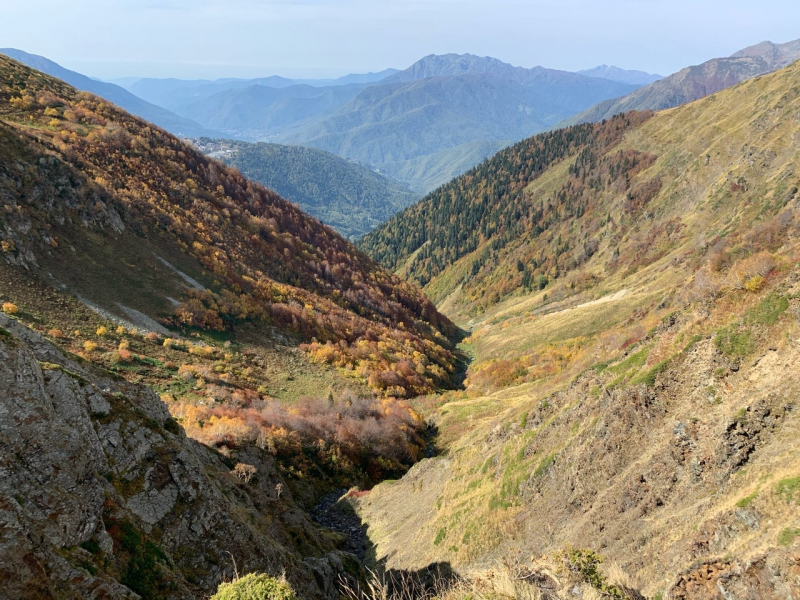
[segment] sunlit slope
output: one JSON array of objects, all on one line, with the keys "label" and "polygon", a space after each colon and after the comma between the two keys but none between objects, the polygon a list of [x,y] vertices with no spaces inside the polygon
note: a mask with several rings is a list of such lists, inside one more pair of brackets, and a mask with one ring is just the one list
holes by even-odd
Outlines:
[{"label": "sunlit slope", "polygon": [[[800,394],[800,246],[799,198],[800,64],[680,108],[660,113],[629,128],[602,155],[584,147],[541,172],[517,194],[521,222],[544,206],[555,215],[540,232],[492,244],[501,234],[482,240],[480,247],[448,264],[426,284],[442,309],[472,330],[462,348],[473,357],[464,392],[422,399],[419,406],[437,421],[444,456],[420,464],[399,482],[382,485],[355,503],[376,545],[375,558],[397,568],[448,562],[465,571],[501,562],[528,564],[529,557],[577,547],[594,549],[635,577],[647,597],[717,598],[721,588],[737,597],[776,597],[797,592],[800,488],[800,426],[795,405]],[[385,510],[402,502],[413,506],[413,527],[400,527],[401,511]],[[413,277],[425,248],[398,265]],[[642,158],[637,167],[620,169],[628,156]],[[527,272],[537,285],[522,285]],[[494,216],[488,204],[484,220]]]},{"label": "sunlit slope", "polygon": [[[5,264],[22,273],[34,273],[54,288],[74,294],[122,318],[130,318],[129,308],[176,330],[227,333],[254,327],[279,332],[295,346],[309,341],[307,349],[318,362],[345,368],[374,388],[393,396],[416,394],[447,383],[454,369],[446,336],[454,330],[417,288],[386,272],[339,235],[276,194],[244,178],[239,172],[208,158],[176,138],[98,98],[6,58],[0,56],[0,205],[0,237]],[[404,375],[397,372],[398,351],[412,360]],[[6,299],[14,300],[13,288]]]},{"label": "sunlit slope", "polygon": [[[790,199],[790,191],[799,182],[786,170],[795,157],[792,135],[796,128],[794,96],[798,69],[796,65],[771,76],[760,78],[683,108],[666,111],[642,123],[630,117],[609,132],[614,121],[535,137],[498,154],[485,164],[434,193],[364,238],[360,246],[386,265],[425,285],[426,292],[438,303],[458,291],[448,304],[449,312],[475,316],[507,297],[547,287],[551,297],[594,286],[593,277],[602,278],[604,287],[681,249],[681,263],[700,260],[710,245],[727,244],[767,221]],[[544,169],[531,169],[532,161],[544,164]]]}]

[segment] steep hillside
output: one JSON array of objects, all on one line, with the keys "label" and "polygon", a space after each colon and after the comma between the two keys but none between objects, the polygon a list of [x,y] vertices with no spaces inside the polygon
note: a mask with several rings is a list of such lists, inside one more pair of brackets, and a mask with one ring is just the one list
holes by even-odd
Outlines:
[{"label": "steep hillside", "polygon": [[[592,103],[634,88],[615,82],[542,68],[526,69],[511,66],[494,59],[452,55],[427,57],[408,69],[364,90],[326,119],[288,132],[282,140],[316,147],[373,165],[417,190],[427,191],[422,182],[444,182],[440,172],[426,172],[425,165],[441,165],[441,157],[445,152],[476,142],[504,145],[503,140],[516,140],[548,128],[568,115],[576,113]],[[463,166],[463,151],[452,156]],[[445,168],[450,174],[456,169]]]},{"label": "steep hillside", "polygon": [[33,55],[17,49],[6,48],[0,49],[1,53],[32,68],[62,80],[80,90],[91,92],[113,103],[129,112],[153,123],[179,136],[193,136],[214,135],[215,131],[204,128],[194,121],[179,116],[161,107],[143,100],[117,85],[95,80],[65,68],[44,57]]},{"label": "steep hillside", "polygon": [[364,246],[391,266],[426,282],[443,311],[472,330],[462,347],[472,358],[463,391],[419,399],[417,409],[436,421],[442,456],[418,464],[402,478],[346,500],[367,524],[373,560],[389,569],[415,569],[442,563],[489,587],[502,576],[517,582],[510,597],[573,597],[572,584],[561,579],[565,574],[584,575],[600,597],[639,598],[617,585],[622,580],[648,597],[692,599],[796,597],[800,591],[800,454],[797,398],[800,393],[800,151],[800,63],[680,108],[651,115],[639,113],[537,136],[508,150],[425,199],[365,239]]},{"label": "steep hillside", "polygon": [[627,84],[644,86],[664,78],[663,76],[635,70],[627,70],[619,68],[615,66],[600,65],[594,68],[585,70],[577,71],[577,73],[583,75],[591,77],[596,77]]},{"label": "steep hillside", "polygon": [[800,58],[800,40],[781,44],[764,42],[735,53],[731,57],[713,59],[700,65],[688,67],[676,73],[638,90],[624,97],[605,101],[562,122],[559,127],[588,122],[598,122],[624,112],[635,110],[659,110],[675,107],[710,95],[753,77],[771,72],[786,66]]},{"label": "steep hillside", "polygon": [[228,140],[201,139],[193,142],[204,152],[220,159],[240,170],[243,175],[273,190],[348,238],[355,239],[366,233],[418,199],[408,188],[366,167],[318,149],[265,143],[253,144]]},{"label": "steep hillside", "polygon": [[130,383],[62,353],[42,337],[0,313],[0,500],[4,527],[0,558],[0,598],[20,600],[105,598],[188,599],[209,596],[223,579],[233,579],[237,569],[286,575],[303,598],[338,600],[337,577],[359,572],[355,557],[334,550],[336,538],[317,529],[292,495],[287,479],[272,456],[252,448],[227,457],[188,438],[153,391]]}]

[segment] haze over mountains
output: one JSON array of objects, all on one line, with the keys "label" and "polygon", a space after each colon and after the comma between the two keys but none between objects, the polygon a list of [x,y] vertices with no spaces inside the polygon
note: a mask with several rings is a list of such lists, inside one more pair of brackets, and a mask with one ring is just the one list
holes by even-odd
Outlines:
[{"label": "haze over mountains", "polygon": [[492,58],[453,54],[425,57],[404,71],[348,76],[335,81],[301,83],[281,78],[188,82],[146,79],[128,84],[128,89],[179,114],[238,139],[287,143],[316,147],[370,165],[420,191],[430,190],[484,159],[507,144],[547,128],[562,119],[604,99],[624,94],[636,88],[624,83],[543,68],[523,69]]},{"label": "haze over mountains", "polygon": [[[99,82],[63,68],[49,60],[13,50],[6,51],[28,63],[115,102],[177,134],[185,136],[279,141],[285,144],[317,148],[377,170],[420,194],[433,190],[514,142],[557,125],[600,120],[624,110],[665,108],[696,99],[750,77],[774,70],[800,56],[799,43],[777,44],[763,42],[723,59],[719,58],[666,77],[604,65],[575,74],[538,67],[531,69],[516,67],[493,58],[454,54],[426,56],[405,70],[388,69],[377,73],[353,74],[333,80],[296,80],[275,76],[253,79],[188,80],[170,79],[122,79],[125,87]],[[354,211],[361,225],[352,228],[337,210],[318,212],[327,199],[302,195],[296,200],[348,236],[360,235],[403,205],[388,199],[383,209],[371,201]],[[297,189],[272,177],[270,184],[284,190]],[[391,191],[386,198],[408,197]],[[310,153],[295,152],[293,161]],[[313,172],[308,164],[301,171]]]},{"label": "haze over mountains", "polygon": [[49,59],[12,48],[0,49],[0,53],[10,57],[33,68],[64,81],[83,91],[88,91],[118,105],[126,110],[158,125],[177,135],[188,136],[219,135],[218,132],[203,127],[190,119],[179,116],[160,106],[148,102],[117,85],[89,78],[79,73],[66,69]]},{"label": "haze over mountains", "polygon": [[531,69],[515,67],[494,59],[467,55],[446,55],[425,57],[408,69],[390,77],[382,84],[367,88],[324,120],[299,127],[281,136],[282,141],[315,146],[345,157],[369,163],[422,192],[448,181],[447,173],[428,171],[423,165],[434,157],[438,163],[457,164],[461,169],[470,166],[464,159],[466,149],[479,142],[498,148],[552,126],[565,114],[572,114],[598,99],[634,89],[624,84],[539,67]]},{"label": "haze over mountains", "polygon": [[620,113],[632,110],[661,110],[674,107],[699,99],[756,76],[772,72],[800,59],[800,39],[782,44],[777,44],[767,41],[749,47],[735,53],[729,57],[713,59],[699,65],[687,67],[674,74],[650,84],[624,97],[605,101],[562,122],[558,126],[564,126],[587,122],[596,122]]}]

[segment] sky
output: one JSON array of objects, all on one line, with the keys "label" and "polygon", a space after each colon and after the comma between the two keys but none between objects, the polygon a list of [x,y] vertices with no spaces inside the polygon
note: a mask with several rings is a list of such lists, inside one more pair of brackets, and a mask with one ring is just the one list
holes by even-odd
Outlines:
[{"label": "sky", "polygon": [[518,66],[578,70],[606,64],[667,75],[685,66],[728,54],[764,40],[786,42],[800,37],[800,2],[794,0],[537,0],[36,0],[0,0],[0,47],[13,47],[46,57],[76,71],[99,78],[146,77],[207,78],[279,75],[297,78],[318,78],[406,67],[425,55],[453,52],[492,56]]}]

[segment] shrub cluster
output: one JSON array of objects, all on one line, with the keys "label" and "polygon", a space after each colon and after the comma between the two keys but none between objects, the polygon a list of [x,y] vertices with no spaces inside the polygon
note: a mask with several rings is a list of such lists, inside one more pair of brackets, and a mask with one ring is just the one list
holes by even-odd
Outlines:
[{"label": "shrub cluster", "polygon": [[188,435],[210,446],[233,448],[249,443],[253,443],[275,455],[283,466],[292,474],[303,476],[315,467],[323,467],[329,474],[350,478],[365,477],[374,481],[389,475],[394,476],[401,474],[420,457],[425,444],[421,434],[425,426],[421,417],[404,400],[361,398],[348,395],[335,401],[330,399],[304,399],[289,407],[277,401],[263,401],[254,393],[246,396],[239,394],[236,400],[220,398],[225,405],[201,406],[185,403],[173,403],[170,410],[181,422]]}]

